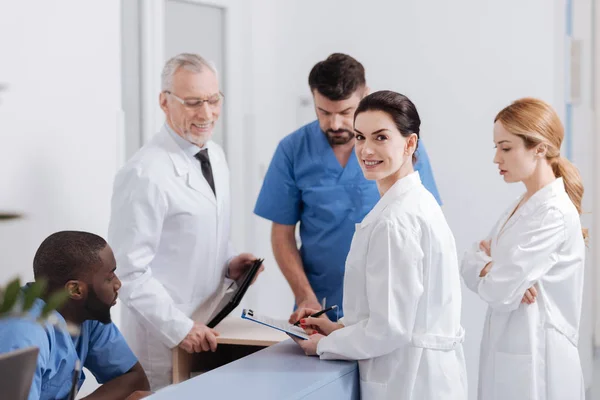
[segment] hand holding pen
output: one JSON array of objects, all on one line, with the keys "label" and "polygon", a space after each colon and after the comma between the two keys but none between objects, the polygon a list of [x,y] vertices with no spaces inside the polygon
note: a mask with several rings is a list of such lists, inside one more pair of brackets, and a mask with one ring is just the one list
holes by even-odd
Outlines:
[{"label": "hand holding pen", "polygon": [[[337,308],[337,306],[333,306],[327,309],[315,312],[305,317],[300,319],[299,323],[301,328],[304,329],[306,333],[310,334],[319,333],[326,336],[332,332],[343,327],[343,325],[339,323],[331,321],[327,317],[325,313],[329,311]],[[305,310],[304,315],[308,315],[310,311],[317,311],[315,310]]]},{"label": "hand holding pen", "polygon": [[[337,305],[335,305],[328,308],[312,313],[307,317],[313,318],[317,318],[326,313],[332,310],[337,309]],[[294,323],[295,326],[299,326],[302,319],[301,319]]]}]

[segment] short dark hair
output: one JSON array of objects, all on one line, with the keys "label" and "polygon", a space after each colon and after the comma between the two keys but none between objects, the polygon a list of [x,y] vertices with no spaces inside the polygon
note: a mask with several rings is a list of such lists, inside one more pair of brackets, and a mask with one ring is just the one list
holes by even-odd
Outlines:
[{"label": "short dark hair", "polygon": [[[408,97],[396,92],[387,90],[383,90],[372,93],[363,98],[360,102],[354,114],[354,122],[359,114],[368,111],[383,111],[391,117],[402,136],[407,137],[414,133],[420,139],[420,127],[421,121],[415,105]],[[413,164],[416,160],[416,157],[413,153]]]},{"label": "short dark hair", "polygon": [[65,285],[69,280],[78,279],[83,279],[92,271],[91,267],[97,265],[102,261],[98,253],[105,248],[108,243],[101,237],[92,233],[77,231],[61,231],[51,235],[42,242],[35,255],[33,263],[35,280],[44,279],[48,282],[48,289],[56,289]]},{"label": "short dark hair", "polygon": [[316,64],[310,72],[308,81],[311,91],[317,90],[320,94],[333,101],[336,101],[348,99],[351,95],[359,89],[366,86],[365,72],[362,64],[352,57],[348,55],[340,53],[335,53],[330,55],[327,59]]}]

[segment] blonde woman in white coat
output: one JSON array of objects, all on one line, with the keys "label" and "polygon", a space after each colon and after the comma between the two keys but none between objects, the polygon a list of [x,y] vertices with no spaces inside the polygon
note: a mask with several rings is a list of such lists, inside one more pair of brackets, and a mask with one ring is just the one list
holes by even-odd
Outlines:
[{"label": "blonde woman in white coat", "polygon": [[479,385],[479,400],[507,399],[534,400],[584,399],[584,386],[577,346],[582,301],[585,246],[580,221],[583,186],[577,169],[559,153],[563,136],[563,128],[555,111],[548,104],[536,99],[526,98],[516,101],[501,111],[495,119],[494,134],[496,153],[494,160],[506,183],[523,182],[527,190],[502,216],[487,239],[474,245],[464,258],[461,270],[466,285],[489,304],[481,347]]},{"label": "blonde woman in white coat", "polygon": [[361,399],[370,400],[400,399],[431,400],[449,399],[464,400],[468,397],[462,344],[464,332],[460,324],[461,302],[460,277],[454,238],[437,202],[421,183],[418,173],[413,170],[413,158],[419,134],[420,120],[414,104],[403,95],[388,90],[371,94],[361,101],[355,113],[356,154],[366,179],[375,180],[382,197],[375,207],[356,228],[347,260],[344,284],[344,303],[345,317],[337,324],[324,317],[308,318],[315,310],[303,310],[302,326],[310,332],[319,331],[307,340],[298,342],[308,355],[318,355],[323,359],[340,359],[359,360]]}]

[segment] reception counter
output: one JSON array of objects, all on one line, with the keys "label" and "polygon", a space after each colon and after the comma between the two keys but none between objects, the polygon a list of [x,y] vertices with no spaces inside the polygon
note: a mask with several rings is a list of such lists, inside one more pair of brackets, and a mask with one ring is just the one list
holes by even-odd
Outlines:
[{"label": "reception counter", "polygon": [[359,399],[359,380],[357,363],[345,361],[322,361],[317,357],[307,357],[295,342],[289,339],[207,372],[185,381],[160,390],[148,398],[149,400],[193,399],[302,399],[306,398],[319,399]]}]

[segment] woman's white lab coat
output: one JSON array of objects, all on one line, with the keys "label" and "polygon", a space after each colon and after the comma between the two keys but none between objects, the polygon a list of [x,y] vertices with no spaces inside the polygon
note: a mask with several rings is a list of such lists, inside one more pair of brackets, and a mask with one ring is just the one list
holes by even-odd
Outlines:
[{"label": "woman's white lab coat", "polygon": [[[584,399],[583,379],[577,347],[582,300],[585,247],[578,212],[565,191],[563,180],[559,178],[536,193],[509,218],[521,199],[508,209],[491,232],[491,257],[487,256],[476,244],[466,254],[462,264],[462,275],[466,285],[489,304],[481,346],[478,396],[480,400],[533,399],[537,400]],[[525,291],[534,284],[538,294],[535,304],[520,304]],[[480,272],[489,261],[493,262],[491,270],[483,279],[479,277]]]},{"label": "woman's white lab coat", "polygon": [[356,228],[346,263],[344,286],[344,327],[321,340],[316,351],[322,359],[346,359],[359,360],[361,396],[367,400],[403,399],[426,400],[454,399],[463,400],[467,398],[466,374],[462,346],[464,331],[460,324],[461,304],[461,286],[454,238],[436,201],[421,183],[418,171],[397,182],[387,191],[374,208]]},{"label": "woman's white lab coat", "polygon": [[117,274],[123,283],[119,296],[124,305],[122,316],[122,330],[129,344],[145,369],[153,390],[170,384],[172,364],[171,350],[183,340],[193,326],[191,316],[197,308],[222,287],[228,259],[233,255],[229,242],[230,206],[229,173],[223,150],[211,140],[204,146],[208,149],[217,193],[216,198],[195,160],[184,152],[164,126],[161,131],[120,170],[115,179],[109,233],[109,243],[113,248],[117,262]]}]

